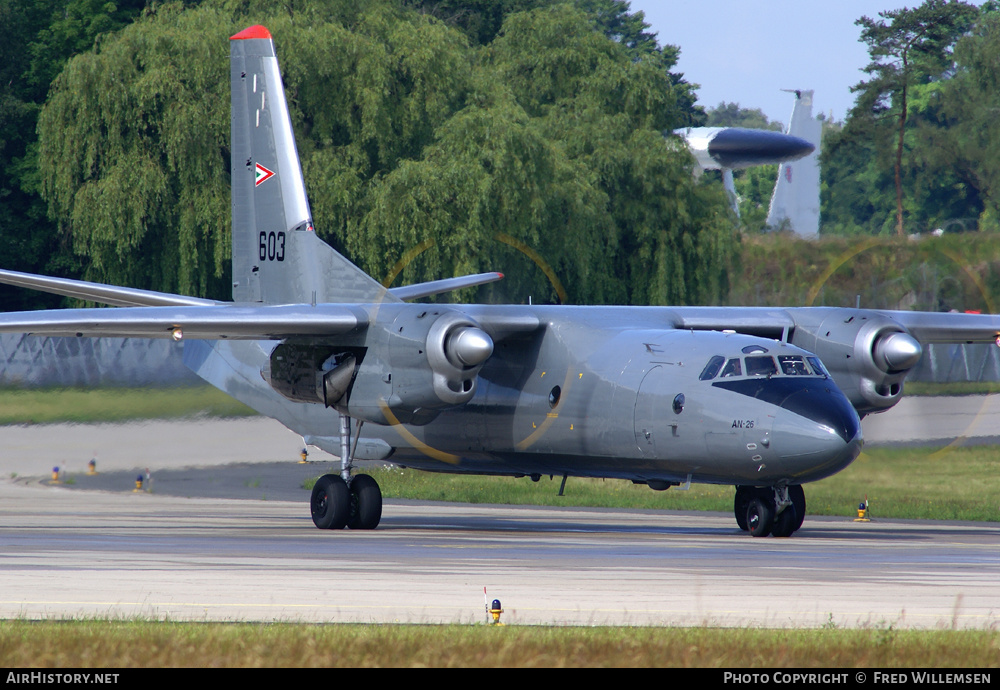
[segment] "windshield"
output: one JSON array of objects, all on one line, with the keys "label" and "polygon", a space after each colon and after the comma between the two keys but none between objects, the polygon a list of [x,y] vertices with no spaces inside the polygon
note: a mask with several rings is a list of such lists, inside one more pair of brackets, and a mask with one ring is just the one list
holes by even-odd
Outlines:
[{"label": "windshield", "polygon": [[699,379],[705,381],[721,378],[749,376],[814,376],[829,377],[818,357],[798,355],[779,355],[775,357],[758,353],[764,348],[754,349],[748,346],[745,350],[756,353],[743,358],[736,357],[728,359],[720,354],[712,356],[700,374]]}]

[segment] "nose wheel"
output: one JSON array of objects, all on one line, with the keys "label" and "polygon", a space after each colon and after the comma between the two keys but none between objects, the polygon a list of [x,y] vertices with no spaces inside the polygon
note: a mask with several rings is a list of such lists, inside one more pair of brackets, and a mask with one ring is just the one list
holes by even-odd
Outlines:
[{"label": "nose wheel", "polygon": [[734,513],[737,523],[741,530],[749,532],[753,537],[762,537],[770,534],[776,537],[788,537],[802,526],[806,508],[804,492],[800,484],[784,487],[763,487],[737,486],[734,504]]}]

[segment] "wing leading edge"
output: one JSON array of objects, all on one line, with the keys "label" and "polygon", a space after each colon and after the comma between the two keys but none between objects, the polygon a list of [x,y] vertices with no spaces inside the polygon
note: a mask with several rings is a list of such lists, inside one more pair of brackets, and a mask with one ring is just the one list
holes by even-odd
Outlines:
[{"label": "wing leading edge", "polygon": [[231,339],[250,340],[281,339],[299,336],[327,336],[344,334],[367,327],[368,313],[363,307],[350,305],[296,305],[252,306],[228,304],[206,306],[125,307],[113,309],[100,308],[8,313],[0,314],[0,332],[29,333],[35,335],[81,337],[128,337],[188,339]]},{"label": "wing leading edge", "polygon": [[0,269],[0,282],[119,307],[115,309],[93,308],[0,313],[0,332],[29,333],[35,335],[74,337],[128,337],[190,339],[279,339],[298,336],[327,336],[344,334],[367,327],[368,313],[363,307],[343,305],[279,305],[239,304],[69,279],[57,278]]},{"label": "wing leading edge", "polygon": [[785,333],[790,334],[807,323],[822,320],[821,314],[841,315],[845,322],[851,318],[877,316],[891,320],[907,331],[923,344],[940,343],[995,343],[1000,335],[1000,315],[959,313],[853,309],[830,307],[793,307],[783,308],[761,307],[673,307],[677,328],[697,330],[730,330],[746,334],[778,339]]}]

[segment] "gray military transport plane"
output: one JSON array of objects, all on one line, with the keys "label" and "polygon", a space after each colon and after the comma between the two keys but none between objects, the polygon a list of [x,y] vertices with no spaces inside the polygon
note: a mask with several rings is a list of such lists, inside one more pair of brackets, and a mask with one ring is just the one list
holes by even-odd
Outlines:
[{"label": "gray military transport plane", "polygon": [[171,338],[184,341],[184,362],[203,379],[304,436],[307,442],[342,457],[342,472],[321,477],[311,495],[311,511],[316,527],[373,529],[381,521],[382,493],[370,475],[354,473],[356,461],[383,460],[428,471],[539,477],[546,475],[621,478],[659,490],[692,482],[736,485],[735,521],[754,536],[788,536],[800,527],[806,510],[803,486],[849,466],[863,447],[859,416],[890,409],[901,397],[905,375],[921,356],[921,342],[995,341],[1000,333],[997,317],[837,308],[640,307],[413,304],[410,300],[500,278],[486,273],[387,290],[315,236],[272,38],[266,28],[254,25],[231,38],[232,124],[233,303],[5,271],[0,272],[2,282],[119,307],[0,314],[0,330],[54,336]]}]

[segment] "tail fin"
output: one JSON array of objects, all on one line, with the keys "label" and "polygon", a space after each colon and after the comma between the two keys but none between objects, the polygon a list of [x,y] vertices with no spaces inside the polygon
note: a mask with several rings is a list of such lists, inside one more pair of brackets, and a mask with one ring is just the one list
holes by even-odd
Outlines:
[{"label": "tail fin", "polygon": [[819,159],[822,123],[812,117],[813,90],[797,90],[792,92],[796,97],[787,134],[801,138],[815,146],[814,152],[802,159],[780,164],[767,220],[768,225],[777,228],[787,226],[800,236],[816,236],[819,231],[820,181]]},{"label": "tail fin", "polygon": [[232,264],[234,301],[282,304],[309,302],[346,302],[397,301],[383,287],[316,236],[271,34],[262,26],[252,26],[231,37],[231,108]]}]

